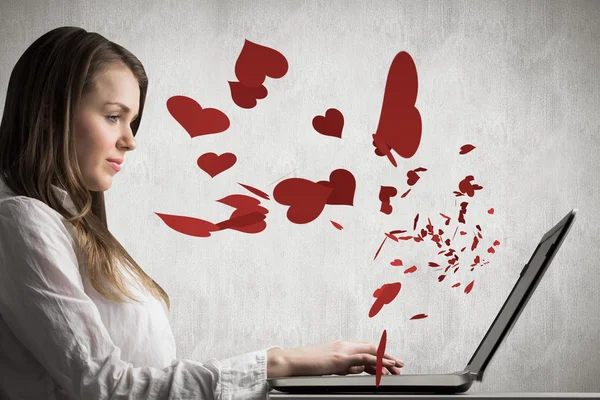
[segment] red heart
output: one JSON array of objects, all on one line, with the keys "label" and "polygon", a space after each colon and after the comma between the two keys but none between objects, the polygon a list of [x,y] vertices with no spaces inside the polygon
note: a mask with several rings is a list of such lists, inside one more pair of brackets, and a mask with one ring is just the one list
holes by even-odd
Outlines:
[{"label": "red heart", "polygon": [[246,86],[253,87],[257,87],[263,84],[266,76],[277,79],[282,77],[287,73],[288,67],[288,63],[285,57],[279,52],[271,48],[259,45],[246,39],[244,45],[235,65],[235,74],[239,81]]},{"label": "red heart", "polygon": [[[422,124],[420,114],[415,105],[418,87],[418,80],[416,68],[413,60],[409,54],[403,51],[397,54],[390,67],[386,83],[382,109],[376,134],[392,149],[402,157],[409,158],[415,154],[420,144]],[[379,145],[380,152],[384,153]]]},{"label": "red heart", "polygon": [[420,178],[420,176],[413,170],[409,170],[407,173],[407,183],[409,186],[413,186]]},{"label": "red heart", "polygon": [[331,108],[326,111],[325,116],[317,116],[313,118],[312,123],[313,126],[316,131],[326,136],[331,136],[341,138],[344,123],[344,119],[342,113],[338,110],[334,108]]},{"label": "red heart", "polygon": [[220,156],[214,153],[206,153],[197,158],[197,165],[212,177],[214,177],[217,175],[233,166],[236,162],[237,158],[233,153],[224,153],[220,155]]},{"label": "red heart", "polygon": [[356,187],[356,182],[352,173],[344,169],[337,169],[330,174],[329,181],[319,181],[318,184],[333,185],[333,190],[327,200],[327,204],[332,205],[353,205],[353,200]]},{"label": "red heart", "polygon": [[193,138],[198,136],[222,132],[229,128],[230,122],[227,116],[218,109],[210,108],[203,109],[195,100],[185,96],[173,96],[168,99],[166,104],[167,108],[170,113],[188,133]]},{"label": "red heart", "polygon": [[250,87],[246,86],[239,82],[232,81],[228,81],[230,88],[232,98],[235,104],[242,108],[249,109],[254,108],[257,104],[257,99],[263,99],[267,97],[268,91],[263,85],[256,87]]},{"label": "red heart", "polygon": [[330,184],[318,184],[306,179],[298,178],[290,178],[281,182],[274,188],[273,197],[280,204],[290,206],[286,215],[290,221],[297,224],[301,224],[310,222],[317,218],[322,212],[333,189]]}]

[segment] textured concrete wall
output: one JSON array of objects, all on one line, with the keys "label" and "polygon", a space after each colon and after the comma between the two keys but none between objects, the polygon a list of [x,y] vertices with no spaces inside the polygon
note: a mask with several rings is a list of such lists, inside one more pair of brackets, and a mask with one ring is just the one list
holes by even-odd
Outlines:
[{"label": "textured concrete wall", "polygon": [[[488,367],[483,383],[473,386],[473,391],[600,391],[598,266],[600,141],[599,130],[600,2],[462,1],[443,2],[357,1],[155,1],[100,2],[5,0],[0,1],[0,92],[3,105],[10,72],[22,52],[40,35],[58,26],[72,25],[95,31],[131,50],[144,63],[151,82],[137,145],[106,195],[110,229],[138,261],[169,293],[173,304],[170,317],[182,359],[223,358],[276,344],[285,347],[312,346],[336,339],[367,339],[377,343],[383,330],[387,328],[388,350],[405,361],[404,373],[445,372],[463,369],[505,300],[542,234],[573,208],[579,208],[578,219],[520,319]],[[286,208],[272,200],[262,202],[269,210],[266,231],[253,235],[232,231],[218,232],[208,239],[184,236],[167,227],[154,212],[222,221],[233,209],[214,201],[232,193],[247,193],[237,181],[270,192],[283,175],[323,181],[338,167],[351,171],[358,182],[353,206],[328,206],[314,222],[297,226],[286,219]],[[486,248],[495,238],[501,242],[495,254],[481,253],[490,263],[471,272],[466,266],[474,256],[465,250],[462,270],[442,283],[426,264],[438,251],[433,243],[386,242],[376,261],[372,259],[387,230],[411,228],[416,213],[442,228],[441,212],[453,217],[451,227],[456,226],[460,198],[452,196],[460,180],[471,173],[483,188],[469,201],[467,236],[455,240],[469,246],[475,223],[481,224]],[[417,105],[424,123],[419,151],[409,160],[397,156],[398,168],[374,155],[370,136],[377,126],[388,69],[395,54],[406,50],[413,58],[420,78]],[[227,82],[237,80],[233,68],[245,39],[279,50],[289,61],[289,71],[282,79],[266,79],[269,95],[250,111],[234,105]],[[168,97],[187,95],[205,107],[218,108],[229,116],[232,126],[222,134],[191,138],[165,108]],[[205,152],[233,152],[239,157],[235,166],[212,179],[196,166],[196,159]],[[342,139],[320,136],[311,126],[312,118],[334,107],[346,117]],[[393,281],[403,282],[401,294],[373,318],[368,317],[375,288]],[[378,192],[381,184],[398,188],[391,216],[379,212]],[[398,198],[407,188],[405,171],[421,166],[428,169],[406,198]],[[410,276],[389,264],[396,257],[422,268]],[[459,157],[458,149],[467,142],[478,148]],[[474,279],[473,291],[465,295],[462,286]],[[427,319],[409,320],[416,313],[428,313]],[[334,228],[329,219],[344,225],[342,232]],[[464,282],[460,288],[449,288],[454,281]]]}]

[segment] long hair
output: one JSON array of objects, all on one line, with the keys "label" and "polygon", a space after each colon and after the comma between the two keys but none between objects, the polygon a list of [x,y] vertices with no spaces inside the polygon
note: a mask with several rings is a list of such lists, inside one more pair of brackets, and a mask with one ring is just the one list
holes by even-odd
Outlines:
[{"label": "long hair", "polygon": [[[143,65],[132,53],[95,32],[68,26],[49,31],[33,42],[16,63],[10,77],[0,129],[0,177],[15,194],[37,199],[54,209],[77,229],[77,253],[80,270],[84,262],[91,284],[103,296],[116,302],[125,302],[125,297],[137,301],[127,287],[124,272],[128,272],[157,299],[162,299],[170,310],[169,297],[163,289],[144,272],[108,229],[103,192],[87,190],[77,161],[73,123],[74,115],[81,98],[94,89],[96,79],[113,65],[125,65],[132,71],[138,82],[140,91],[139,117],[130,124],[135,137],[141,122],[148,83]],[[68,193],[77,211],[73,216],[61,202],[50,185],[55,185]]]}]

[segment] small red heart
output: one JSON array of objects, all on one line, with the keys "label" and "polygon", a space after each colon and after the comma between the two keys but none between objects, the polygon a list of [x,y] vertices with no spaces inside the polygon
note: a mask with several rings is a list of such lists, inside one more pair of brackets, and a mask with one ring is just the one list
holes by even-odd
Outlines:
[{"label": "small red heart", "polygon": [[203,135],[219,133],[224,131],[229,128],[230,122],[227,116],[218,109],[210,108],[203,109],[195,100],[185,96],[173,96],[168,99],[166,104],[169,112],[175,119],[188,133],[192,138]]},{"label": "small red heart", "polygon": [[343,169],[337,169],[330,173],[329,181],[319,181],[318,184],[330,185],[334,188],[327,200],[327,204],[332,205],[348,205],[352,206],[356,187],[356,180],[350,171]]},{"label": "small red heart", "polygon": [[257,104],[257,99],[263,99],[267,97],[268,91],[265,86],[251,87],[246,86],[239,82],[232,81],[228,81],[232,98],[235,104],[242,108],[249,109],[254,108]]},{"label": "small red heart", "polygon": [[214,177],[224,171],[232,167],[236,163],[237,157],[232,153],[224,153],[220,155],[220,156],[214,153],[206,153],[197,158],[197,165],[212,177]]},{"label": "small red heart", "polygon": [[277,79],[282,77],[287,73],[288,67],[288,63],[285,57],[279,52],[271,48],[267,47],[246,40],[235,65],[235,74],[239,81],[246,86],[251,87],[257,87],[263,84],[266,76]]},{"label": "small red heart", "polygon": [[312,123],[313,126],[316,131],[326,136],[330,136],[334,137],[341,138],[344,123],[344,119],[342,113],[338,110],[334,108],[331,108],[326,111],[325,116],[317,116],[313,118]]},{"label": "small red heart", "polygon": [[415,171],[411,170],[410,169],[407,173],[408,180],[407,178],[407,183],[409,186],[413,186],[420,178],[420,177]]},{"label": "small red heart", "polygon": [[317,218],[322,212],[333,189],[332,185],[328,184],[318,184],[306,179],[298,178],[289,178],[277,184],[273,192],[273,197],[278,203],[289,206],[287,213],[287,218],[292,222],[298,224],[302,224],[310,222]]}]

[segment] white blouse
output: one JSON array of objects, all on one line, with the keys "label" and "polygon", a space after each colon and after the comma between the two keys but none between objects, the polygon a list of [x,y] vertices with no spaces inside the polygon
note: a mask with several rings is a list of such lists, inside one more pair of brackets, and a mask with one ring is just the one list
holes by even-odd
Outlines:
[{"label": "white blouse", "polygon": [[[213,358],[202,363],[185,359],[176,359],[176,348],[165,305],[132,280],[130,284],[133,296],[142,302],[117,303],[106,299],[91,286],[84,268],[80,271],[75,249],[75,228],[57,212],[40,200],[15,195],[0,178],[0,399],[191,399],[266,399],[268,388],[266,381],[266,349],[219,361]],[[53,185],[66,208],[74,211],[74,206],[66,191]]]}]

